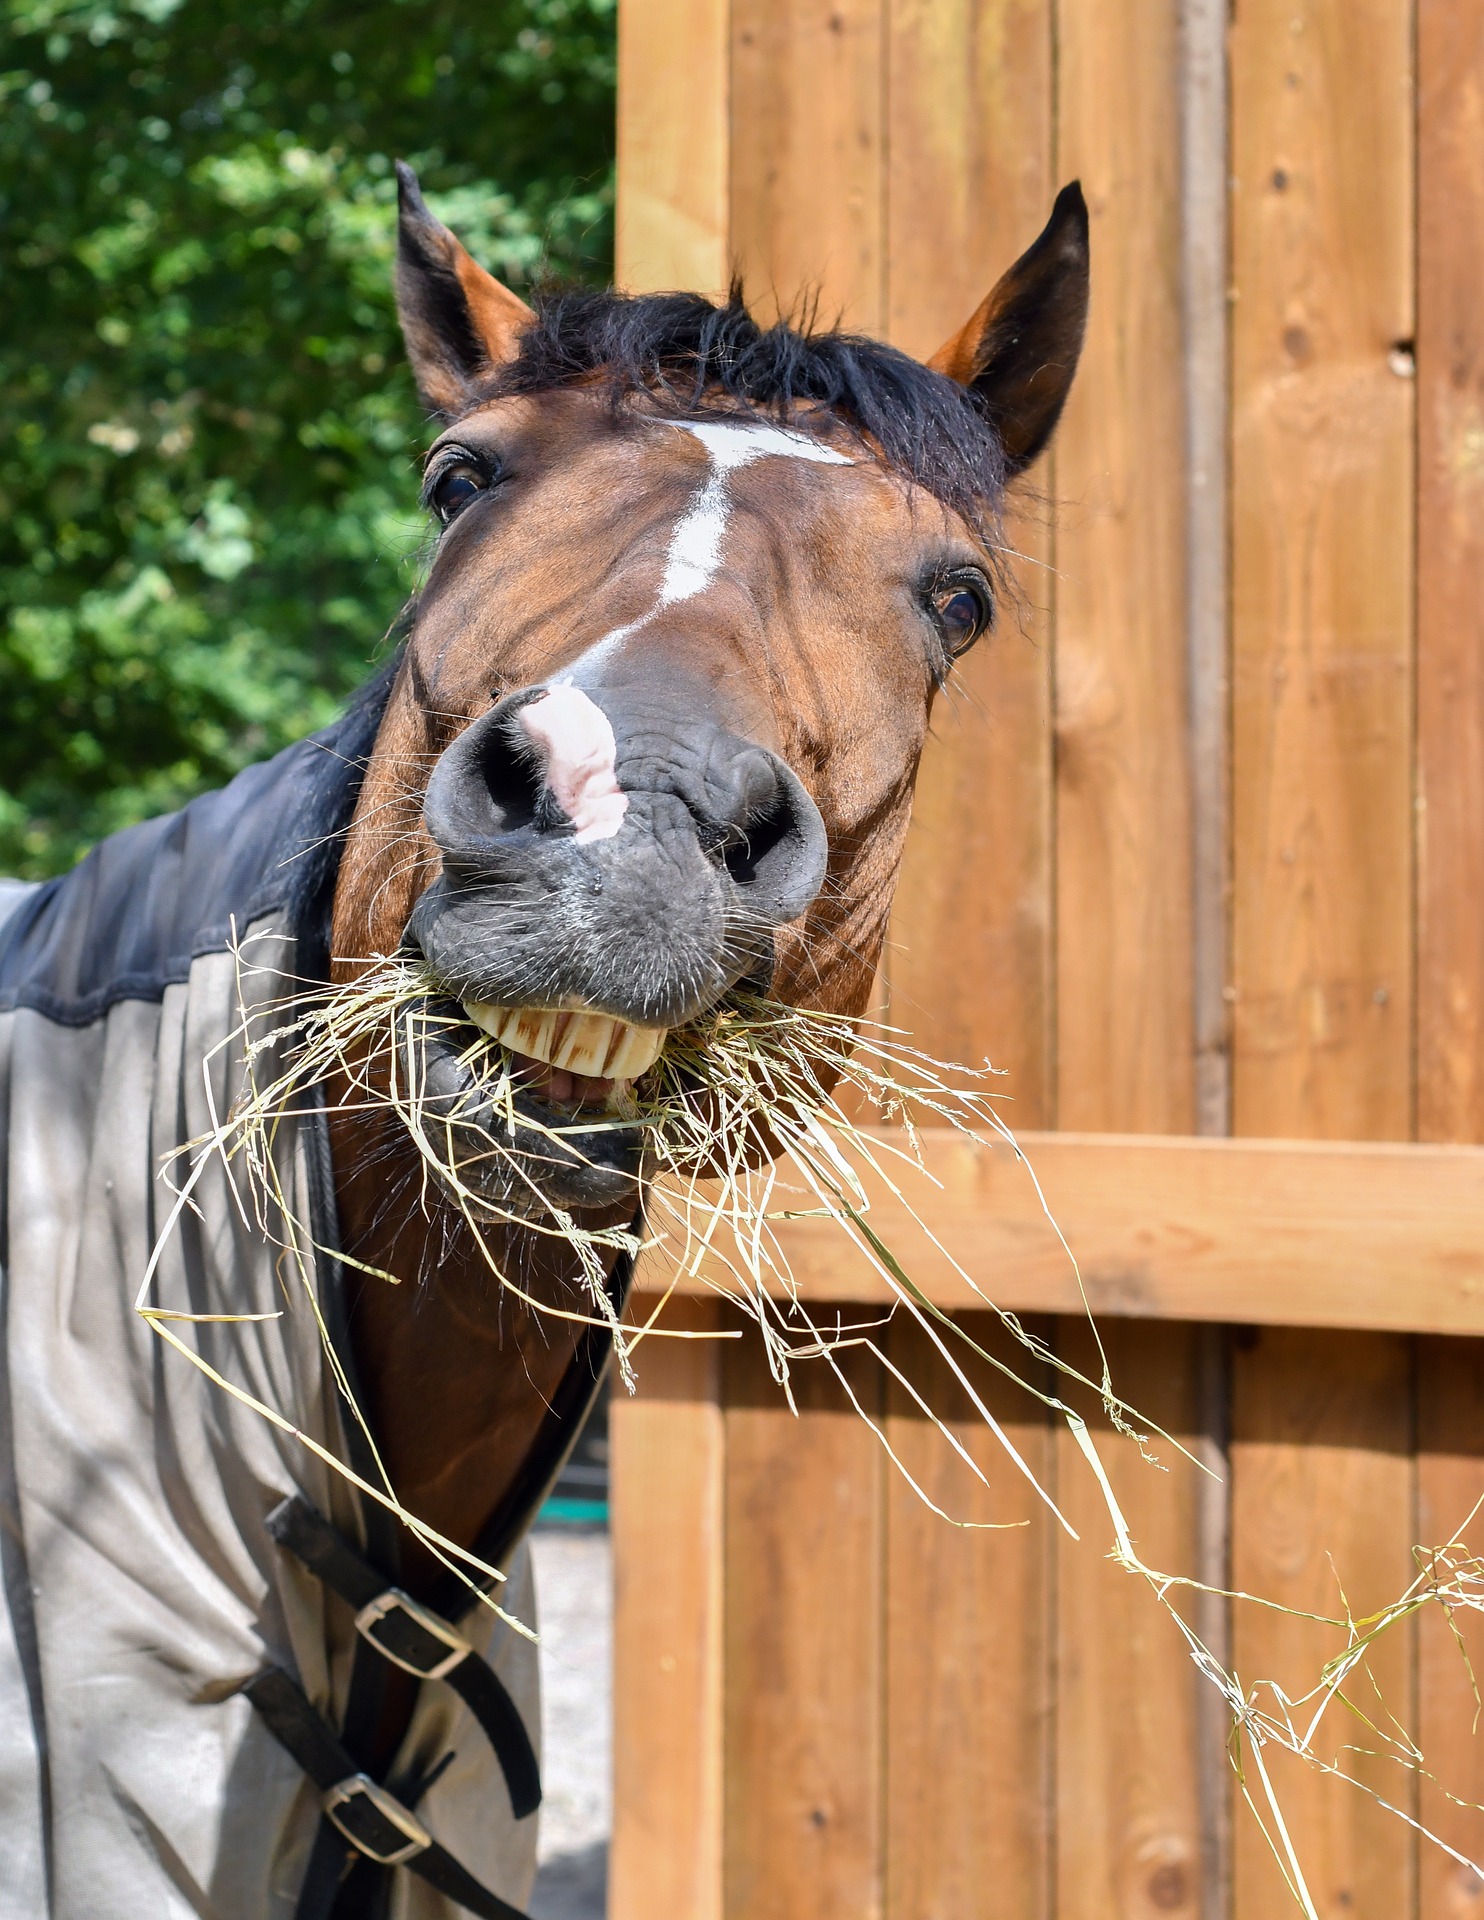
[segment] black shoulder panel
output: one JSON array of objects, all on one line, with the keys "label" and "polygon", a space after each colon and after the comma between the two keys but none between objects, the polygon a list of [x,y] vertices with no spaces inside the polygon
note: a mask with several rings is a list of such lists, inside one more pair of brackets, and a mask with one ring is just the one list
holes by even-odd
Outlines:
[{"label": "black shoulder panel", "polygon": [[328,963],[328,921],[343,835],[352,818],[366,766],[402,655],[399,646],[332,726],[243,771],[222,790],[202,795],[179,812],[129,828],[102,842],[71,872],[37,888],[0,922],[0,1012],[28,1006],[65,1025],[87,1025],[121,999],[159,1000],[167,985],[186,979],[193,958],[222,950],[254,919],[278,910],[299,942],[298,971],[321,977]]},{"label": "black shoulder panel", "polygon": [[179,812],[122,831],[101,843],[73,871],[36,890],[6,922],[0,937],[0,1011],[25,1005],[67,1024],[88,1024],[119,999],[159,999],[168,984],[185,979],[193,957],[227,947],[234,919],[240,933],[250,920],[285,903],[293,883],[290,857],[326,751],[319,740],[305,740],[264,764],[249,767],[222,790],[199,797]]}]

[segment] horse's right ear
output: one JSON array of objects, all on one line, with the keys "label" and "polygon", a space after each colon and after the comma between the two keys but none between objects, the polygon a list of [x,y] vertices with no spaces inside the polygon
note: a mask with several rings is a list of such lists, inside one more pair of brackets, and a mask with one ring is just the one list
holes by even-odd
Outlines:
[{"label": "horse's right ear", "polygon": [[1022,471],[1047,444],[1065,403],[1081,352],[1089,299],[1089,240],[1087,207],[1079,184],[1075,181],[1061,190],[1045,229],[1001,279],[967,323],[927,363],[971,390],[1003,442],[1008,477]]},{"label": "horse's right ear", "polygon": [[422,401],[432,410],[449,418],[462,411],[477,380],[514,358],[520,333],[534,317],[529,307],[472,259],[456,237],[427,210],[414,170],[398,160],[399,205],[396,295],[401,329]]}]

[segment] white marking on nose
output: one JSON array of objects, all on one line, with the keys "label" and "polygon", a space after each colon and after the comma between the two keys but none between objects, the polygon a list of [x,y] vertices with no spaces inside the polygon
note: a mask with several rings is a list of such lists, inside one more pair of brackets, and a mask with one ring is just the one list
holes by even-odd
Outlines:
[{"label": "white marking on nose", "polygon": [[854,465],[850,457],[806,435],[758,422],[700,422],[678,421],[665,423],[696,438],[708,453],[707,477],[673,530],[656,606],[635,621],[612,631],[587,652],[586,662],[608,654],[663,609],[703,593],[718,573],[730,504],[728,477],[732,471],[768,455],[827,465]]},{"label": "white marking on nose", "polygon": [[618,787],[616,776],[616,742],[611,723],[602,709],[577,687],[563,683],[554,686],[519,710],[518,718],[525,731],[544,753],[546,782],[561,809],[573,821],[577,843],[588,843],[615,835],[628,808],[628,798]]}]

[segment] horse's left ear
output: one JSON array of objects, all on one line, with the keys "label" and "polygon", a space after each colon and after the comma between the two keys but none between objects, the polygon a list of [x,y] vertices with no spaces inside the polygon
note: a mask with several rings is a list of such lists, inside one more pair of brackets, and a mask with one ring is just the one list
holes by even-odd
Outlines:
[{"label": "horse's left ear", "polygon": [[1003,442],[1008,476],[1022,471],[1044,448],[1062,411],[1081,352],[1089,298],[1089,241],[1087,208],[1079,183],[1073,182],[1061,190],[1044,231],[1001,279],[968,322],[929,360],[929,366],[972,389]]},{"label": "horse's left ear", "polygon": [[473,260],[453,234],[432,216],[423,199],[415,172],[398,160],[399,205],[396,295],[402,332],[421,398],[429,408],[449,418],[464,409],[475,381],[515,357],[520,333],[534,317],[529,307]]}]

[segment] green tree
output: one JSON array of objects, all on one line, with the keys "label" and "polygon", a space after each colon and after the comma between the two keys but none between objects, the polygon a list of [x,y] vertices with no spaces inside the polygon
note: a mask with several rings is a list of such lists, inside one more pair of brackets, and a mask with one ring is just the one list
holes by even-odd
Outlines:
[{"label": "green tree", "polygon": [[598,279],[610,270],[614,85],[612,0],[111,0],[8,0],[0,25],[0,431],[0,872],[39,875],[65,867],[102,833],[175,804],[323,722],[374,661],[385,629],[413,583],[425,533],[416,509],[416,455],[427,434],[400,352],[390,288],[397,155],[417,166],[432,206],[492,269],[519,286],[541,270]]}]

